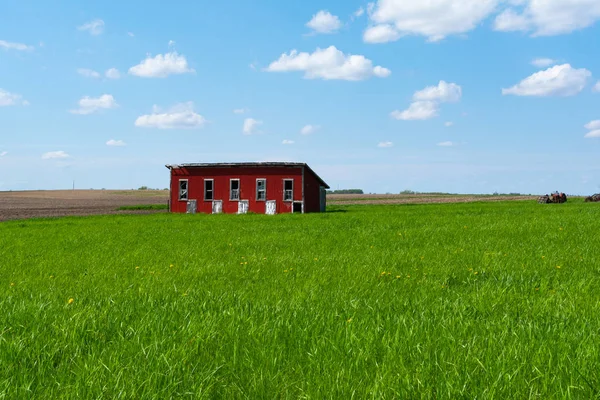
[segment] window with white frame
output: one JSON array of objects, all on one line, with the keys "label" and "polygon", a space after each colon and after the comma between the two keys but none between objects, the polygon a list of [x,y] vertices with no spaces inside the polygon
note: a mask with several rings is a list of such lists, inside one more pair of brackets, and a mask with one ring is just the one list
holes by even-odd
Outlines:
[{"label": "window with white frame", "polygon": [[187,179],[185,180],[179,180],[179,200],[183,201],[187,201],[188,199],[188,181]]},{"label": "window with white frame", "polygon": [[235,201],[239,200],[240,198],[240,180],[238,179],[231,179],[230,182],[230,200]]},{"label": "window with white frame", "polygon": [[293,201],[293,187],[294,181],[291,179],[284,179],[284,196],[283,200],[286,201]]},{"label": "window with white frame", "polygon": [[212,179],[205,179],[204,182],[204,200],[206,201],[210,201],[214,200],[214,180]]},{"label": "window with white frame", "polygon": [[256,184],[256,200],[259,201],[266,201],[266,179],[257,179]]}]

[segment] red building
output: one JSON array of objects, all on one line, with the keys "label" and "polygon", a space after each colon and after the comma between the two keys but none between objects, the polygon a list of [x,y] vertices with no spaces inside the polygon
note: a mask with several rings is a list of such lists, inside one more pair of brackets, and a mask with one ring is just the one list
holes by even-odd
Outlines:
[{"label": "red building", "polygon": [[166,165],[170,170],[170,211],[180,213],[244,213],[251,212],[263,214],[325,212],[326,207],[325,192],[329,187],[306,163],[258,162],[256,163],[227,163]]}]

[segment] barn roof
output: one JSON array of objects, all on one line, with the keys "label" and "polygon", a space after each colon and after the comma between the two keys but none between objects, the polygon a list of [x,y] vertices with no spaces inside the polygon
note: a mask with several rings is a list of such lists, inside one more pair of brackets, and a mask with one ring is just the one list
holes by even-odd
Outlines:
[{"label": "barn roof", "polygon": [[311,173],[312,173],[321,184],[323,186],[328,189],[330,188],[328,184],[323,181],[306,163],[284,162],[239,162],[237,163],[188,163],[180,164],[166,165],[167,169],[190,168],[208,168],[221,167],[225,168],[236,167],[304,167]]}]

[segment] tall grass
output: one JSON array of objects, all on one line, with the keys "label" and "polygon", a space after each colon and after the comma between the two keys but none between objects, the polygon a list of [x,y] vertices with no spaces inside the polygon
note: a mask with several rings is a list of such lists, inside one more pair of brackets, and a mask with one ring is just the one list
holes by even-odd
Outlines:
[{"label": "tall grass", "polygon": [[339,206],[327,214],[299,215],[134,215],[18,221],[0,224],[0,398],[310,398],[599,398],[600,383],[600,235],[596,234],[600,208],[579,202],[547,206],[520,202],[514,203],[401,206]]}]

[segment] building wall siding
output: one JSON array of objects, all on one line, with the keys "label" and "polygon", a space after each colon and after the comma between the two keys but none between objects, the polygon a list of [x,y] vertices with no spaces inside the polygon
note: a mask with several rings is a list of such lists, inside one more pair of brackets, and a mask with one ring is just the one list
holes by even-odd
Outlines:
[{"label": "building wall siding", "polygon": [[240,179],[240,200],[248,200],[250,212],[264,214],[266,209],[266,201],[257,201],[256,196],[256,179],[266,178],[266,200],[276,200],[277,213],[292,213],[293,202],[283,202],[284,179],[294,179],[293,201],[302,201],[302,167],[262,167],[244,166],[242,167],[202,167],[198,168],[192,167],[171,170],[171,212],[186,213],[187,201],[179,200],[179,180],[188,179],[188,200],[197,200],[197,213],[212,213],[212,201],[204,201],[204,179],[212,179],[214,183],[214,200],[223,200],[223,213],[236,213],[238,209],[238,201],[230,201],[230,179]]}]

